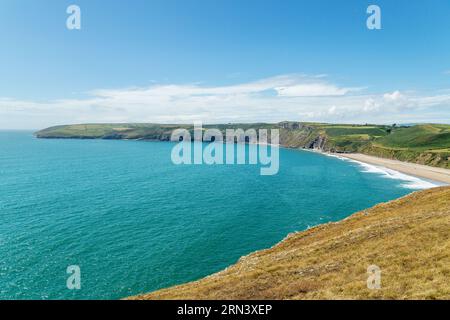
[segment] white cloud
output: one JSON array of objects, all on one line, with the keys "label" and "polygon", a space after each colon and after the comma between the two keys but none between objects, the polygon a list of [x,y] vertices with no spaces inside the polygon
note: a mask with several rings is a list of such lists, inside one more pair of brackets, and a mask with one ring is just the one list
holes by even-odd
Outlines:
[{"label": "white cloud", "polygon": [[333,115],[336,114],[337,110],[337,107],[334,105],[328,109],[328,113],[329,115]]},{"label": "white cloud", "polygon": [[284,75],[236,85],[222,86],[208,86],[197,84],[156,84],[143,88],[105,89],[90,91],[88,98],[59,100],[44,102],[28,101],[0,98],[0,128],[39,128],[67,123],[120,122],[191,123],[197,119],[206,123],[241,122],[275,122],[285,120],[311,121],[380,123],[429,121],[436,122],[450,122],[450,91],[434,95],[419,95],[409,92],[394,91],[380,94],[366,94],[359,88],[347,88],[328,82],[326,76]]},{"label": "white cloud", "polygon": [[274,88],[280,96],[295,97],[330,96],[341,96],[346,94],[351,90],[346,88],[339,88],[333,85],[328,84],[324,83],[312,83],[310,84],[301,84],[290,86],[284,87],[280,87]]},{"label": "white cloud", "polygon": [[388,100],[389,101],[397,101],[404,98],[404,97],[399,91],[395,91],[391,93],[387,93],[383,95],[384,99]]},{"label": "white cloud", "polygon": [[326,76],[324,75],[311,77],[303,75],[283,75],[237,85],[210,87],[212,86],[189,85],[157,85],[147,88],[133,88],[122,90],[97,90],[92,92],[95,96],[106,97],[122,98],[129,95],[135,99],[143,98],[146,99],[160,97],[170,97],[174,98],[178,97],[197,96],[220,95],[254,94],[270,90],[274,90],[280,96],[323,96],[344,95],[352,90],[351,88],[341,88],[318,79]]}]

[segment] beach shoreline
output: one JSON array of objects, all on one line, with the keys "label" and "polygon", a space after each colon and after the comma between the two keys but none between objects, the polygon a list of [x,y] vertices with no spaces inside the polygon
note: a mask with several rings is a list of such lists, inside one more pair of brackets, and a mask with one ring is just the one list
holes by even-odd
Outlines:
[{"label": "beach shoreline", "polygon": [[383,158],[376,157],[363,154],[353,153],[328,153],[331,155],[364,163],[376,166],[380,166],[383,167],[400,172],[404,174],[421,178],[442,183],[449,185],[450,183],[450,169],[441,168],[418,164]]}]

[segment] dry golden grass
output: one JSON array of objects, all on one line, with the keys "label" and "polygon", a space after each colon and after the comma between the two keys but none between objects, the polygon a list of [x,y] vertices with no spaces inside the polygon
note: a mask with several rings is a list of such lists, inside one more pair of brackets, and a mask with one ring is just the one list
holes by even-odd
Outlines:
[{"label": "dry golden grass", "polygon": [[[294,234],[272,248],[254,253],[240,259],[238,263],[223,271],[198,281],[131,298],[133,299],[450,299],[450,187],[442,187],[414,193],[403,198],[357,213],[342,221],[319,226],[306,231]],[[378,265],[382,270],[381,289],[371,290],[366,287],[368,265]]]}]

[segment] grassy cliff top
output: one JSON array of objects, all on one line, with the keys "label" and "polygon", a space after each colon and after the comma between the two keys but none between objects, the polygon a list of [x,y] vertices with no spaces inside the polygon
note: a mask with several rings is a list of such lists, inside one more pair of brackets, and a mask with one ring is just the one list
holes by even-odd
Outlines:
[{"label": "grassy cliff top", "polygon": [[[341,222],[325,224],[300,233],[293,234],[272,248],[254,253],[240,259],[239,262],[223,271],[198,281],[131,298],[134,299],[380,299],[450,299],[450,187],[441,187],[415,193],[405,197],[355,214]],[[378,265],[381,269],[381,290],[367,289],[367,269],[369,265]]]}]

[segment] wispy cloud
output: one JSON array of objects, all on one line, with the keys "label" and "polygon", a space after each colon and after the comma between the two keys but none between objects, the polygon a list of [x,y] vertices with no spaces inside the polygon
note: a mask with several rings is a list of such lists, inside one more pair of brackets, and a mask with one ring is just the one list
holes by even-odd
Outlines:
[{"label": "wispy cloud", "polygon": [[353,88],[331,83],[326,75],[315,76],[297,75],[284,75],[251,82],[226,86],[209,86],[198,84],[155,84],[145,88],[136,87],[117,89],[100,89],[91,91],[86,99],[69,99],[44,102],[26,101],[4,98],[0,100],[0,128],[40,128],[48,126],[69,123],[98,122],[137,122],[188,123],[198,120],[208,123],[233,122],[253,122],[257,121],[274,122],[285,120],[342,122],[364,122],[378,123],[426,121],[433,122],[449,122],[450,116],[450,92],[445,92],[437,94],[421,95],[410,92],[401,92],[397,90],[376,94],[368,94],[363,87]]},{"label": "wispy cloud", "polygon": [[145,97],[145,99],[156,97],[174,97],[224,95],[249,94],[256,94],[272,90],[280,96],[320,96],[343,95],[354,89],[348,88],[340,88],[316,77],[301,75],[282,75],[242,84],[227,86],[217,86],[185,85],[156,85],[146,88],[134,88],[122,90],[97,90],[92,92],[93,96],[108,97],[126,94],[130,94],[134,97]]}]

